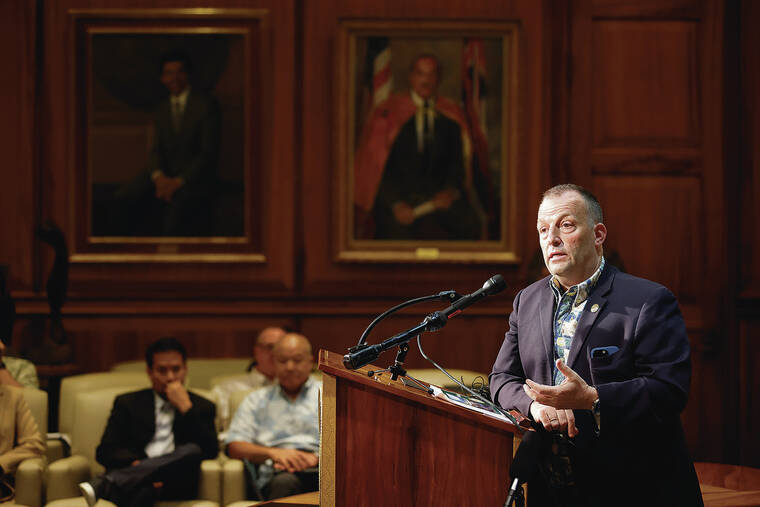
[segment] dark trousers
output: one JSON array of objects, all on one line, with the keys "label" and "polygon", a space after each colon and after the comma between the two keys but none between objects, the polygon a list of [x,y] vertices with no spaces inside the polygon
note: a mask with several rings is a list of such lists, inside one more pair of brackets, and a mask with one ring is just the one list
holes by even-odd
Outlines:
[{"label": "dark trousers", "polygon": [[[99,496],[115,503],[120,507],[128,507],[149,506],[159,499],[170,500],[189,499],[197,496],[197,485],[202,452],[198,444],[189,443],[178,446],[172,453],[153,458],[146,458],[136,465],[107,472],[102,478],[102,490]],[[159,490],[152,485],[156,482],[162,482],[163,486]]]},{"label": "dark trousers", "polygon": [[155,197],[156,186],[147,172],[143,173],[117,191],[111,204],[112,228],[106,235],[142,236],[204,236],[212,234],[213,183],[191,185],[187,184],[177,189],[170,201],[166,202]]},{"label": "dark trousers", "polygon": [[283,471],[275,474],[271,481],[264,487],[262,493],[267,500],[285,497],[318,490],[319,488],[319,475],[318,470],[312,469],[306,471],[291,473]]}]

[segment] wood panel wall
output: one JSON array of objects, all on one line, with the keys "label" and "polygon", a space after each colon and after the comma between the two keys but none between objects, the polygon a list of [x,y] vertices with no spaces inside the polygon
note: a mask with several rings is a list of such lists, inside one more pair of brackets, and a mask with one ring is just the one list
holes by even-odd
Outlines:
[{"label": "wood panel wall", "polygon": [[[247,354],[255,331],[272,322],[301,329],[317,346],[340,352],[351,346],[374,316],[402,300],[447,289],[470,293],[494,273],[503,273],[509,289],[469,310],[440,332],[423,338],[426,353],[445,366],[488,372],[500,345],[513,295],[532,278],[537,245],[533,225],[540,192],[549,185],[572,180],[591,188],[603,202],[609,231],[608,251],[619,255],[627,271],[665,284],[677,294],[686,319],[693,350],[692,396],[683,417],[690,447],[697,459],[759,465],[760,441],[752,430],[759,419],[758,377],[750,359],[757,350],[760,333],[757,316],[760,249],[754,234],[760,213],[755,194],[760,188],[758,113],[751,107],[757,100],[760,9],[749,1],[725,4],[717,0],[624,1],[612,0],[465,2],[421,0],[369,3],[358,0],[295,1],[251,0],[171,0],[159,6],[263,9],[269,21],[270,66],[266,75],[271,90],[270,151],[264,162],[264,262],[73,263],[70,297],[64,308],[66,326],[80,371],[102,370],[117,361],[140,358],[146,342],[169,333],[180,337],[193,355],[228,356]],[[338,262],[335,258],[336,111],[337,35],[341,23],[352,20],[488,21],[517,23],[520,28],[517,203],[518,262],[511,264]],[[3,149],[0,262],[10,264],[19,314],[15,339],[29,340],[28,323],[45,316],[44,282],[53,259],[33,233],[42,218],[53,217],[69,232],[73,202],[70,194],[72,101],[69,9],[101,8],[150,9],[158,5],[154,0],[70,0],[36,3],[17,0],[4,5],[2,36],[16,77],[0,85],[8,105],[0,126],[0,145]],[[376,341],[409,327],[438,306],[434,304],[405,313],[375,329]],[[426,365],[417,351],[411,351],[408,364],[414,368]]]},{"label": "wood panel wall", "polygon": [[737,154],[736,165],[740,168],[735,177],[741,187],[732,206],[738,216],[729,229],[729,238],[735,238],[733,254],[729,262],[736,275],[735,287],[738,294],[734,319],[738,321],[738,343],[734,348],[734,358],[730,364],[737,364],[738,401],[736,407],[730,407],[736,415],[738,426],[734,442],[739,450],[737,463],[747,463],[760,468],[760,441],[754,434],[760,421],[760,376],[754,364],[760,344],[760,257],[760,240],[756,233],[760,219],[760,153],[760,95],[760,33],[753,28],[760,18],[760,6],[755,2],[742,2],[738,15],[741,36],[737,38],[741,56],[736,63],[740,69],[741,81],[736,91],[742,98],[742,105],[737,111],[736,120],[741,126],[739,141],[732,146]]}]

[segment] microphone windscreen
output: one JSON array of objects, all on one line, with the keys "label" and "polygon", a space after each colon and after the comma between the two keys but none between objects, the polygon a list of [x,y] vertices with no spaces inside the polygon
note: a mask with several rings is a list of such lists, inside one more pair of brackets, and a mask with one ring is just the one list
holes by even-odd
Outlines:
[{"label": "microphone windscreen", "polygon": [[530,480],[536,472],[542,448],[542,437],[537,431],[525,431],[520,444],[514,456],[510,469],[510,474],[511,478],[518,478],[522,482],[526,482]]},{"label": "microphone windscreen", "polygon": [[501,274],[496,274],[490,278],[486,281],[483,287],[487,295],[492,295],[502,291],[507,286]]}]

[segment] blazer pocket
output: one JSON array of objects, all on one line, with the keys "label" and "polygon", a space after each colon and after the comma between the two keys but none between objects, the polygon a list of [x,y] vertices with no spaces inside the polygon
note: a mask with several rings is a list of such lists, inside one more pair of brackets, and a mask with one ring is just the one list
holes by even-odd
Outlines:
[{"label": "blazer pocket", "polygon": [[590,358],[590,367],[591,377],[594,385],[615,381],[619,374],[615,362],[614,356],[602,357]]}]

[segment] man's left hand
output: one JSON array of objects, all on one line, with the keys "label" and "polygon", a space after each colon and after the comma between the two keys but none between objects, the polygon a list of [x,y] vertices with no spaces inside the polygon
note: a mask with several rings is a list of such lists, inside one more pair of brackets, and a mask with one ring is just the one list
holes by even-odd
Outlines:
[{"label": "man's left hand", "polygon": [[566,378],[562,383],[556,386],[550,386],[539,384],[527,378],[523,388],[528,396],[539,403],[559,409],[578,409],[591,410],[594,401],[599,397],[595,388],[589,385],[575,372],[564,364],[562,360],[558,359],[555,364],[559,370]]},{"label": "man's left hand", "polygon": [[166,389],[166,395],[167,399],[182,415],[192,408],[192,403],[188,393],[184,386],[178,381],[172,381],[167,384]]}]

